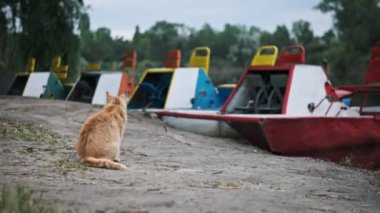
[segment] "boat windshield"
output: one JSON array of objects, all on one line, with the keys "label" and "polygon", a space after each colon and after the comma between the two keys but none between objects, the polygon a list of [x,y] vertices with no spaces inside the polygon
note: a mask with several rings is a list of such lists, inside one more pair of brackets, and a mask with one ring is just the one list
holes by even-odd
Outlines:
[{"label": "boat windshield", "polygon": [[256,71],[248,73],[228,104],[226,108],[226,113],[233,114],[281,114],[282,110],[283,101],[287,85],[289,71],[285,70],[277,70],[275,71]]},{"label": "boat windshield", "polygon": [[139,84],[135,93],[130,100],[128,107],[130,109],[155,108],[159,109],[164,107],[168,92],[170,86],[173,73],[171,72],[160,72],[156,73],[152,72],[154,73],[149,73],[144,77],[143,81]]},{"label": "boat windshield", "polygon": [[96,73],[92,74],[82,74],[82,75],[79,80],[76,84],[68,98],[69,101],[74,101],[78,102],[91,103],[99,80],[100,78],[100,74]]}]

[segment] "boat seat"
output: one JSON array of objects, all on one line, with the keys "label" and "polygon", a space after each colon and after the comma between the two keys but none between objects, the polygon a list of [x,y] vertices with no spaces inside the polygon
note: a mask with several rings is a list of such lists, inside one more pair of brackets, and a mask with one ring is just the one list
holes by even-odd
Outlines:
[{"label": "boat seat", "polygon": [[29,58],[27,61],[26,67],[25,68],[25,72],[28,73],[33,73],[35,70],[35,66],[36,62],[35,58]]},{"label": "boat seat", "polygon": [[52,60],[50,70],[55,73],[58,78],[60,81],[64,81],[67,78],[68,74],[68,69],[69,69],[68,65],[61,65],[61,57],[59,56],[55,56]]},{"label": "boat seat", "polygon": [[210,48],[206,47],[198,47],[194,49],[193,50],[191,54],[189,65],[189,67],[196,67],[203,68],[207,74],[209,70],[210,56],[211,53]]},{"label": "boat seat", "polygon": [[255,96],[250,99],[245,106],[237,106],[233,108],[238,111],[242,111],[245,114],[262,114],[277,113],[281,113],[282,106],[283,96],[279,88],[271,83],[271,81],[270,81],[265,84],[261,85]]},{"label": "boat seat", "polygon": [[251,66],[273,66],[275,65],[278,54],[278,48],[275,46],[261,46],[257,51],[251,62]]},{"label": "boat seat", "polygon": [[[277,113],[281,112],[281,106],[283,98],[281,92],[278,87],[277,87],[270,83],[267,83],[265,86],[260,89],[256,96],[255,101],[255,111],[257,114],[266,113]],[[277,104],[276,102],[275,100],[277,100]]]},{"label": "boat seat", "polygon": [[176,68],[180,67],[181,57],[181,51],[178,49],[174,49],[176,50],[171,50],[167,52],[164,64],[165,69],[166,68]]},{"label": "boat seat", "polygon": [[278,58],[278,60],[277,64],[280,65],[288,65],[301,64],[305,64],[305,50],[303,46],[299,45],[293,45],[291,46],[285,47],[281,52]]},{"label": "boat seat", "polygon": [[91,64],[87,64],[84,69],[86,71],[97,71],[101,70],[101,64],[99,63],[89,63]]},{"label": "boat seat", "polygon": [[57,74],[58,79],[62,81],[66,79],[68,75],[68,65],[60,65],[62,66],[58,66],[53,68],[53,72],[55,72],[56,76]]},{"label": "boat seat", "polygon": [[121,67],[122,70],[126,69],[124,68],[129,68],[133,70],[137,69],[136,68],[137,52],[135,51],[127,51],[125,55],[123,63]]},{"label": "boat seat", "polygon": [[366,84],[379,84],[380,82],[380,61],[373,61],[369,63],[372,68],[378,67],[378,69],[368,70],[365,81]]},{"label": "boat seat", "polygon": [[366,84],[380,84],[380,41],[378,41],[375,45],[371,52],[371,58],[368,64],[368,69],[365,81]]}]

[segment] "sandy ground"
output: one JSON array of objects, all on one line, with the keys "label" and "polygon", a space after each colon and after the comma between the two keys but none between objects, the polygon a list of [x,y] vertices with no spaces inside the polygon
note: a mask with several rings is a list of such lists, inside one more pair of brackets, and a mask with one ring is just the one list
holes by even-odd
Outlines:
[{"label": "sandy ground", "polygon": [[[14,187],[18,185],[26,186],[42,193],[44,201],[53,204],[59,211],[66,210],[82,212],[305,212],[380,212],[380,181],[379,172],[361,170],[314,159],[277,156],[238,140],[205,137],[164,127],[163,123],[137,112],[130,112],[128,126],[121,146],[121,161],[128,166],[127,170],[117,171],[84,167],[80,165],[74,149],[80,126],[87,117],[100,108],[86,104],[49,100],[0,96],[0,125],[2,133],[0,140],[0,186]],[[27,137],[17,137],[23,134]]]}]

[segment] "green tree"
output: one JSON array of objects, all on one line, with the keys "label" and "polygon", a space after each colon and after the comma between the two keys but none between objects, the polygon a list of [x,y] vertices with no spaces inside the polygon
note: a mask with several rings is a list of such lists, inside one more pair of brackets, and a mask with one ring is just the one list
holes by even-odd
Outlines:
[{"label": "green tree", "polygon": [[367,53],[372,45],[380,38],[380,0],[357,0],[353,1],[349,0],[323,0],[317,6],[318,9],[325,13],[331,12],[334,17],[334,25],[338,33],[340,40],[349,51],[359,51],[365,53]]},{"label": "green tree", "polygon": [[221,59],[222,60],[226,60],[230,50],[230,47],[237,43],[239,35],[244,30],[242,26],[236,26],[228,24],[226,24],[223,31],[219,33],[216,33],[215,38],[216,36],[216,41],[215,46],[213,50],[213,56]]},{"label": "green tree", "polygon": [[213,48],[216,44],[216,33],[214,29],[208,24],[206,24],[198,31],[193,32],[190,37],[190,45],[191,47],[202,46],[208,46],[213,49]]},{"label": "green tree", "polygon": [[6,39],[0,39],[0,50],[3,54],[0,55],[1,64],[5,64],[0,69],[3,71],[11,70],[15,72],[22,71],[28,57],[35,57],[37,61],[37,70],[47,70],[53,57],[57,55],[63,56],[64,62],[70,64],[71,71],[76,71],[78,67],[79,63],[80,42],[79,31],[81,18],[85,11],[82,0],[53,0],[49,1],[37,0],[3,0],[0,4],[0,28],[3,32],[0,34]]},{"label": "green tree", "polygon": [[228,59],[229,63],[233,63],[233,65],[240,67],[245,67],[249,65],[259,45],[259,41],[258,40],[260,36],[261,31],[256,27],[251,27],[248,29],[244,26],[240,26],[236,41],[234,43],[230,44],[229,49]]},{"label": "green tree", "polygon": [[306,21],[301,20],[296,22],[295,23],[294,21],[292,30],[294,34],[295,40],[298,44],[307,45],[313,42],[315,38],[314,39],[314,34],[311,28],[311,27],[310,23]]},{"label": "green tree", "polygon": [[125,40],[122,38],[112,38],[110,29],[104,27],[100,27],[94,32],[87,32],[84,34],[82,34],[82,42],[83,46],[82,49],[82,56],[86,61],[88,63],[100,63],[103,70],[119,70],[125,54],[126,50],[130,50],[133,49],[130,41]]},{"label": "green tree", "polygon": [[292,31],[294,36],[295,43],[299,44],[303,46],[304,46],[306,53],[306,63],[309,64],[315,64],[319,65],[323,61],[324,57],[323,53],[327,47],[323,45],[320,38],[315,36],[310,23],[306,21],[300,20],[293,23]]},{"label": "green tree", "polygon": [[331,47],[326,55],[330,55],[329,61],[331,62],[332,73],[335,81],[339,83],[362,83],[368,61],[370,49],[376,41],[380,39],[380,0],[358,0],[354,1],[346,0],[323,0],[315,7],[325,13],[332,13],[334,18],[334,31],[336,29],[338,41]]},{"label": "green tree", "polygon": [[165,55],[166,51],[177,48],[178,44],[179,37],[177,29],[178,26],[180,26],[179,24],[169,23],[165,21],[161,21],[159,22],[158,22],[145,33],[152,45],[150,46],[149,59],[158,61],[163,62]]},{"label": "green tree", "polygon": [[288,28],[284,25],[279,25],[281,26],[277,26],[276,29],[273,34],[271,34],[267,32],[263,32],[260,37],[260,45],[275,45],[280,49],[286,46],[288,46],[292,44],[294,44],[294,40],[291,37]]}]

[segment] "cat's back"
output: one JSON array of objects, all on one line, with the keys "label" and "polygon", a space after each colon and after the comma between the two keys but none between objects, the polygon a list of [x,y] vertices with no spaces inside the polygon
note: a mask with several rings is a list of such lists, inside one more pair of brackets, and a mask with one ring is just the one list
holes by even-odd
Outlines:
[{"label": "cat's back", "polygon": [[94,130],[96,126],[103,125],[101,124],[106,124],[108,121],[107,112],[104,111],[104,109],[92,115],[88,118],[87,119],[82,126],[81,131],[82,133],[84,130],[91,131],[89,130]]},{"label": "cat's back", "polygon": [[89,117],[85,122],[81,129],[81,135],[83,134],[87,134],[92,132],[96,132],[99,128],[116,127],[120,128],[124,128],[127,120],[127,115],[126,110],[119,106],[115,105],[109,105],[111,106],[107,106],[99,112]]},{"label": "cat's back", "polygon": [[127,120],[127,114],[126,110],[123,106],[117,105],[111,105],[105,108],[103,114],[102,112],[102,116],[104,116],[112,120],[114,120],[120,122],[126,122]]}]

